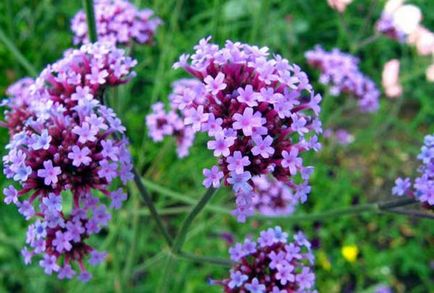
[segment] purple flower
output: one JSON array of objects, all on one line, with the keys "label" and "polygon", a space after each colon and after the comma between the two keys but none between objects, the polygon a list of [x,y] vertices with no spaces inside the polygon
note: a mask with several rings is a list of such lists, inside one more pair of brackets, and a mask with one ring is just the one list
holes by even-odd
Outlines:
[{"label": "purple flower", "polygon": [[217,95],[220,91],[224,90],[227,86],[224,82],[225,75],[224,74],[219,72],[215,78],[209,75],[206,77],[205,77],[204,81],[206,85],[205,87],[207,91],[208,91],[214,95]]},{"label": "purple flower", "polygon": [[59,269],[59,267],[56,262],[57,262],[57,260],[55,256],[46,254],[44,257],[44,259],[39,262],[39,264],[43,269],[44,267],[44,272],[49,275],[51,275],[53,271],[54,272],[57,272]]},{"label": "purple flower", "polygon": [[88,141],[94,142],[96,140],[96,136],[98,131],[98,129],[93,127],[87,122],[82,122],[84,123],[80,126],[75,126],[72,131],[74,133],[78,135],[79,137],[78,141],[83,144],[87,142]]},{"label": "purple flower", "polygon": [[[310,249],[310,245],[303,245],[303,254],[296,258],[287,258],[289,245],[284,244],[288,242],[288,234],[282,231],[279,227],[274,227],[261,232],[258,241],[247,238],[244,244],[237,243],[229,249],[233,263],[231,268],[229,277],[215,283],[224,287],[224,292],[269,292],[272,287],[272,292],[280,293],[283,292],[315,292],[314,288],[315,284],[315,276],[312,272],[311,268],[314,263],[313,255]],[[294,236],[294,241],[288,244],[295,247],[301,252],[301,245],[297,240],[301,236]],[[245,248],[247,243],[249,247],[247,252]],[[273,240],[277,237],[278,241]]]},{"label": "purple flower", "polygon": [[411,183],[410,178],[406,178],[402,179],[403,178],[397,178],[395,181],[395,185],[392,190],[392,194],[399,196],[401,196],[407,193],[411,186]]},{"label": "purple flower", "polygon": [[244,274],[243,274],[239,271],[234,271],[236,272],[231,272],[231,279],[229,283],[228,282],[228,287],[232,289],[238,287],[239,287],[244,284],[245,281],[248,280],[248,276]]},{"label": "purple flower", "polygon": [[72,279],[76,273],[75,272],[69,264],[67,264],[60,268],[60,269],[58,273],[58,278],[62,280],[63,279]]},{"label": "purple flower", "polygon": [[298,157],[298,149],[296,148],[291,148],[290,152],[289,153],[286,151],[282,151],[282,155],[283,159],[281,163],[282,167],[287,168],[288,168],[290,172],[293,176],[297,174],[297,170],[301,168],[302,164],[302,159]]},{"label": "purple flower", "polygon": [[77,167],[78,167],[82,164],[86,166],[89,165],[92,160],[91,159],[88,155],[91,153],[89,148],[84,146],[81,150],[80,147],[76,145],[72,146],[72,151],[68,154],[68,158],[72,160],[72,164]]},{"label": "purple flower", "polygon": [[234,143],[235,139],[232,137],[227,137],[221,132],[215,135],[215,140],[208,141],[207,145],[209,150],[214,150],[214,156],[219,157],[217,156],[222,156],[226,157],[229,156],[230,152],[229,147],[231,147]]},{"label": "purple flower", "polygon": [[246,192],[251,191],[252,187],[250,186],[248,182],[251,177],[251,173],[247,171],[244,172],[239,174],[232,172],[231,171],[231,175],[232,176],[227,179],[229,183],[233,186],[233,190],[236,192]]},{"label": "purple flower", "polygon": [[[94,7],[97,31],[99,40],[105,42],[109,42],[121,45],[125,45],[135,42],[141,44],[147,44],[149,45],[153,43],[153,37],[158,27],[162,21],[158,18],[153,16],[153,11],[149,9],[140,10],[128,1],[122,0],[113,0],[109,1],[96,1]],[[85,13],[81,10],[73,18],[71,24],[71,28],[74,34],[74,44],[89,43],[87,24]],[[120,74],[126,70],[122,63],[116,62],[112,66],[114,71]]]},{"label": "purple flower", "polygon": [[103,252],[99,252],[95,250],[93,250],[90,254],[90,256],[89,263],[94,266],[95,266],[103,262],[105,259],[107,255],[107,253]]},{"label": "purple flower", "polygon": [[251,283],[246,284],[245,288],[251,293],[265,293],[265,289],[266,289],[265,285],[259,283],[258,279],[256,278],[254,278]]},{"label": "purple flower", "polygon": [[273,155],[275,151],[273,147],[271,146],[273,142],[273,141],[272,137],[268,135],[264,138],[263,137],[258,135],[253,137],[253,142],[254,140],[255,145],[252,149],[252,154],[256,156],[259,155],[263,157],[264,158],[268,158]]},{"label": "purple flower", "polygon": [[19,208],[19,213],[23,215],[27,221],[28,220],[35,215],[35,211],[33,207],[29,201],[24,201],[20,203],[16,203]]},{"label": "purple flower", "polygon": [[41,149],[48,150],[52,137],[50,136],[49,135],[47,130],[43,130],[40,136],[35,134],[32,135],[32,137],[34,141],[31,146],[34,150],[39,150]]},{"label": "purple flower", "polygon": [[214,166],[210,169],[205,169],[203,170],[203,174],[205,177],[205,179],[203,181],[203,185],[207,188],[208,188],[212,185],[214,188],[218,188],[220,186],[220,182],[224,175],[223,172],[221,172],[217,166]]},{"label": "purple flower", "polygon": [[60,231],[57,231],[55,235],[55,239],[53,241],[53,245],[59,253],[63,252],[64,251],[70,251],[72,247],[71,243],[70,242],[72,239],[71,233],[67,232],[64,233]]},{"label": "purple flower", "polygon": [[3,189],[3,192],[5,196],[4,201],[8,205],[12,203],[17,204],[18,202],[18,193],[14,186],[10,185],[9,187]]},{"label": "purple flower", "polygon": [[202,112],[204,111],[203,106],[199,106],[197,109],[193,108],[190,109],[186,111],[186,117],[184,118],[184,122],[187,126],[191,124],[194,131],[198,131],[202,128],[202,123],[208,120],[208,116],[209,114]]},{"label": "purple flower", "polygon": [[112,192],[110,196],[112,201],[110,207],[116,209],[117,209],[121,208],[123,201],[125,201],[127,199],[127,195],[121,190],[123,189],[119,189],[117,190]]},{"label": "purple flower", "polygon": [[60,167],[54,167],[52,161],[48,160],[43,162],[44,169],[39,169],[37,172],[38,177],[43,178],[44,178],[44,184],[47,185],[56,184],[58,181],[58,177],[62,172]]},{"label": "purple flower", "polygon": [[22,255],[24,259],[24,263],[27,265],[31,263],[33,255],[33,253],[26,248],[28,247],[24,247],[21,251],[21,255]]},{"label": "purple flower", "polygon": [[237,99],[240,103],[244,103],[248,105],[249,107],[253,107],[258,105],[256,98],[257,94],[253,91],[253,87],[249,84],[250,85],[246,85],[245,89],[241,88],[238,89],[239,97],[238,95]]},{"label": "purple flower", "polygon": [[244,111],[242,115],[238,113],[234,114],[233,118],[234,118],[235,122],[233,123],[233,127],[236,131],[237,130],[241,129],[246,136],[251,136],[252,134],[253,128],[257,127],[261,127],[264,123],[263,119],[260,112],[255,112],[253,115],[253,108],[247,107]]},{"label": "purple flower", "polygon": [[78,279],[84,283],[85,283],[89,282],[92,278],[92,275],[87,271],[82,271],[79,275]]},{"label": "purple flower", "polygon": [[42,199],[42,202],[49,211],[61,211],[62,209],[62,197],[53,193],[52,193]]},{"label": "purple flower", "polygon": [[118,159],[119,148],[116,146],[114,146],[113,140],[103,140],[102,142],[101,140],[101,144],[103,148],[103,149],[101,153],[104,157],[109,158],[114,161],[117,161]]},{"label": "purple flower", "polygon": [[233,156],[228,156],[227,159],[228,165],[228,169],[229,171],[233,171],[237,174],[242,174],[244,171],[244,167],[250,165],[250,161],[248,157],[246,156],[243,157],[240,151],[235,151],[237,152],[234,152]]}]

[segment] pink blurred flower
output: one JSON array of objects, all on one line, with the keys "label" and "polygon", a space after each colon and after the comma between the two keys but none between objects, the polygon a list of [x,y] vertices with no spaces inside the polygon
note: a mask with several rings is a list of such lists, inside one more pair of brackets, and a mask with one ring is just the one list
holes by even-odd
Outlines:
[{"label": "pink blurred flower", "polygon": [[417,50],[418,53],[423,56],[429,55],[434,53],[434,33],[422,26],[420,26],[410,34],[408,38],[408,43],[415,46]]},{"label": "pink blurred flower", "polygon": [[397,59],[393,59],[389,61],[384,65],[384,66],[382,74],[382,85],[385,91],[386,96],[392,98],[399,97],[402,93],[402,87],[399,81],[399,77],[400,61]]},{"label": "pink blurred flower", "polygon": [[346,9],[346,7],[354,0],[327,0],[328,3],[330,7],[336,10],[341,13],[343,13]]},{"label": "pink blurred flower", "polygon": [[433,64],[429,66],[426,71],[426,77],[428,81],[433,82],[434,82],[434,64]]}]

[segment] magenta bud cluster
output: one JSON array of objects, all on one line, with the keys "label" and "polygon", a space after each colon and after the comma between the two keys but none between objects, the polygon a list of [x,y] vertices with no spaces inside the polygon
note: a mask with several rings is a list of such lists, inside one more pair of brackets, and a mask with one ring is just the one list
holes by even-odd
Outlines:
[{"label": "magenta bud cluster", "polygon": [[171,105],[176,107],[179,117],[183,118],[184,124],[196,132],[206,132],[209,138],[207,146],[218,160],[218,165],[203,170],[204,177],[203,186],[218,188],[223,180],[225,184],[231,186],[236,195],[236,208],[233,213],[239,221],[243,221],[254,212],[253,198],[254,180],[255,176],[269,175],[289,186],[294,192],[294,198],[304,201],[310,190],[308,181],[312,168],[304,166],[301,154],[310,150],[320,150],[317,134],[322,132],[319,117],[321,96],[314,93],[307,76],[299,67],[278,55],[271,58],[267,47],[261,48],[228,40],[223,48],[211,43],[210,38],[202,39],[196,47],[193,55],[182,55],[179,62],[175,63],[174,68],[181,67],[197,79],[201,84],[183,88],[174,94]]},{"label": "magenta bud cluster", "polygon": [[392,190],[392,193],[397,196],[408,196],[416,199],[431,208],[434,206],[434,134],[425,136],[423,145],[417,158],[422,162],[417,171],[421,174],[413,181],[409,178],[396,178],[395,185]]},{"label": "magenta bud cluster", "polygon": [[360,111],[365,112],[374,112],[378,110],[379,104],[380,91],[372,80],[360,71],[359,66],[359,59],[347,53],[342,52],[336,48],[330,51],[326,51],[321,46],[316,46],[315,48],[306,52],[305,56],[309,64],[314,68],[318,69],[321,74],[319,79],[321,83],[330,86],[329,92],[331,96],[336,96],[343,94],[353,97],[357,99]]},{"label": "magenta bud cluster", "polygon": [[[85,242],[90,236],[98,233],[107,226],[111,218],[110,209],[119,209],[128,196],[120,187],[132,179],[132,162],[128,147],[129,143],[124,135],[125,128],[112,110],[101,103],[105,91],[109,87],[127,82],[133,74],[131,70],[136,62],[111,45],[95,43],[82,46],[80,49],[68,51],[63,59],[47,67],[33,83],[29,80],[21,81],[9,89],[10,98],[3,104],[9,108],[5,113],[6,120],[3,124],[9,128],[11,139],[7,146],[8,152],[3,158],[5,176],[15,182],[3,190],[5,204],[14,204],[26,220],[32,221],[27,232],[26,246],[22,251],[26,264],[31,263],[33,257],[39,255],[42,259],[38,262],[47,274],[57,273],[60,279],[76,277],[85,282],[92,278],[85,265],[85,259],[91,265],[96,265],[105,259],[106,253],[97,251]],[[27,117],[18,123],[19,117]]]},{"label": "magenta bud cluster", "polygon": [[271,292],[275,293],[292,292],[315,292],[315,276],[313,272],[314,259],[310,243],[301,231],[294,235],[292,241],[288,237],[288,233],[284,232],[278,225],[277,227],[268,229],[261,232],[257,240],[246,238],[243,243],[238,243],[229,249],[232,261],[234,262],[230,271],[230,276],[224,280],[213,281],[213,283],[224,287],[224,292],[230,293],[243,292],[260,293]]},{"label": "magenta bud cluster", "polygon": [[[162,22],[160,18],[154,16],[154,12],[150,9],[139,10],[132,4],[128,1],[124,0],[96,0],[94,6],[96,22],[96,27],[99,41],[110,42],[116,44],[126,45],[135,42],[141,44],[153,44],[155,32]],[[89,42],[88,31],[85,12],[80,10],[71,21],[71,28],[74,34],[74,44],[81,44]]]}]

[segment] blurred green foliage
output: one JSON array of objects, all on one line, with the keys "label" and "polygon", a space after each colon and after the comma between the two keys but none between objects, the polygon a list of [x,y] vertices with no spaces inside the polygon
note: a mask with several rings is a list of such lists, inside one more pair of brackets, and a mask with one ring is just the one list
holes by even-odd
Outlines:
[{"label": "blurred green foliage", "polygon": [[[120,88],[113,95],[112,104],[128,129],[135,161],[147,180],[157,206],[164,211],[164,218],[172,233],[176,232],[185,214],[203,191],[201,184],[201,169],[212,165],[214,160],[205,146],[205,138],[200,136],[187,159],[176,159],[173,139],[156,145],[147,138],[144,120],[151,104],[159,100],[166,101],[173,81],[187,75],[180,70],[172,70],[171,66],[182,52],[192,52],[192,47],[202,37],[212,35],[215,42],[222,44],[227,39],[266,46],[307,70],[319,91],[326,90],[316,83],[318,75],[307,67],[303,52],[320,43],[326,48],[338,47],[345,51],[352,51],[360,57],[362,70],[380,84],[382,64],[392,58],[400,58],[405,92],[402,98],[393,101],[382,96],[381,109],[375,114],[360,114],[346,98],[325,97],[327,106],[321,115],[325,126],[344,127],[355,135],[355,142],[344,148],[326,142],[322,153],[309,155],[306,160],[316,167],[312,182],[313,191],[308,201],[297,213],[304,214],[331,210],[361,203],[388,199],[395,176],[414,176],[417,164],[415,159],[425,134],[434,132],[433,84],[426,83],[423,70],[432,60],[418,57],[413,49],[384,38],[354,52],[356,44],[372,35],[374,22],[381,13],[383,2],[375,0],[356,0],[342,17],[328,7],[325,0],[166,0],[135,1],[138,7],[151,7],[165,22],[158,31],[154,48],[135,46],[131,53],[139,62],[137,68],[138,76],[131,83]],[[397,292],[433,292],[434,241],[432,221],[387,214],[368,214],[328,219],[319,222],[264,219],[255,219],[241,225],[219,208],[208,208],[199,216],[189,236],[184,250],[201,255],[227,257],[227,245],[218,234],[230,231],[238,241],[250,234],[255,235],[263,228],[278,224],[290,231],[302,228],[310,238],[318,242],[316,271],[319,292],[371,292],[377,284],[388,284]],[[90,242],[109,253],[108,261],[94,270],[94,279],[88,284],[60,281],[45,275],[35,262],[26,268],[19,253],[25,238],[25,223],[14,207],[0,204],[0,292],[157,292],[161,287],[169,252],[133,185],[129,189],[130,197],[125,207],[114,215],[110,227]],[[72,36],[69,26],[70,19],[81,7],[81,1],[51,0],[2,0],[0,4],[0,27],[38,71],[62,56],[63,51],[72,46]],[[166,278],[171,292],[219,292],[220,288],[207,285],[207,278],[224,278],[228,273],[224,268],[177,259]],[[0,93],[11,83],[28,74],[0,42]],[[431,0],[410,1],[422,7],[425,26],[434,29],[434,11]],[[212,202],[212,206],[233,208],[233,197],[228,190],[221,190]],[[341,253],[342,246],[356,245],[360,252],[355,262],[347,262]],[[8,140],[7,132],[1,128],[0,143],[4,146]],[[0,182],[2,188],[7,184],[3,175]],[[349,32],[343,29],[344,22]]]}]

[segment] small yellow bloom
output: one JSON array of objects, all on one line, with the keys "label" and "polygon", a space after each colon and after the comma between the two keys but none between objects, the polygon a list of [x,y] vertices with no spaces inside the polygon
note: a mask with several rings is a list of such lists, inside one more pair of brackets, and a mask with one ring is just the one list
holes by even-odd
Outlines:
[{"label": "small yellow bloom", "polygon": [[357,259],[358,253],[359,255],[359,250],[357,246],[355,245],[348,245],[342,247],[341,252],[344,258],[349,262],[354,263]]}]

